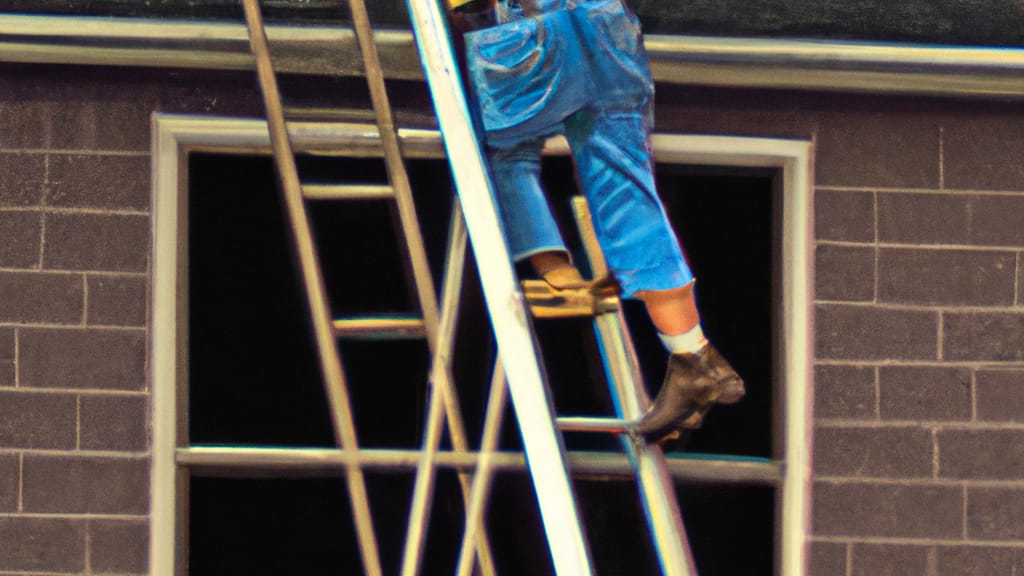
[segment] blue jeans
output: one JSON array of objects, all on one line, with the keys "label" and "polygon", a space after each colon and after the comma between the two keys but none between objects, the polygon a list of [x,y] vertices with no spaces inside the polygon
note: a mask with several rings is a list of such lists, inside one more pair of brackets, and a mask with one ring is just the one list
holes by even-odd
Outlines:
[{"label": "blue jeans", "polygon": [[540,184],[540,152],[546,137],[562,133],[570,144],[581,189],[590,204],[597,236],[609,265],[628,297],[641,290],[663,290],[685,286],[693,279],[655,189],[650,135],[652,122],[653,87],[637,19],[619,0],[581,0],[573,7],[565,8],[565,0],[546,0],[549,7],[541,16],[517,19],[466,35],[470,77],[478,98],[507,241],[517,262],[539,252],[567,250]]}]

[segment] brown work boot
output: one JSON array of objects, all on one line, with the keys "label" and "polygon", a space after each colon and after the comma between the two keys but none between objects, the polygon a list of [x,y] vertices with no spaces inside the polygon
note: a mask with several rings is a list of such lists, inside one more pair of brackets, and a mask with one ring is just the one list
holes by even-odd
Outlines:
[{"label": "brown work boot", "polygon": [[700,427],[705,413],[714,403],[731,404],[739,401],[745,394],[743,381],[719,352],[710,344],[698,353],[678,353],[670,355],[664,382],[651,408],[638,424],[637,431],[647,437],[658,439],[670,434],[677,429],[695,429]]}]

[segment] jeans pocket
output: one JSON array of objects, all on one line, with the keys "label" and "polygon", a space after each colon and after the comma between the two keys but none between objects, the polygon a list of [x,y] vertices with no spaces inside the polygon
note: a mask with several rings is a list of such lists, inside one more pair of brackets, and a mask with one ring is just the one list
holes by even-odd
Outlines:
[{"label": "jeans pocket", "polygon": [[600,94],[604,99],[625,97],[646,98],[653,94],[653,83],[651,79],[639,21],[621,0],[591,0],[577,4],[572,11],[574,24],[589,56],[591,70]]},{"label": "jeans pocket", "polygon": [[562,10],[536,18],[526,18],[466,35],[469,73],[479,101],[484,125],[488,131],[497,131],[524,124],[532,120],[546,124],[559,121],[587,98],[589,81],[580,71],[584,60],[569,14]]}]

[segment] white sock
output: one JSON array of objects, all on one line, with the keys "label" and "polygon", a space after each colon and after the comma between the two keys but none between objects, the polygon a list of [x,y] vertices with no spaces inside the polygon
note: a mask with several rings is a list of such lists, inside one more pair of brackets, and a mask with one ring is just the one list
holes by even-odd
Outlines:
[{"label": "white sock", "polygon": [[658,335],[666,349],[671,353],[693,353],[700,352],[708,345],[708,341],[705,337],[701,327],[698,323],[695,327],[684,333],[672,335],[667,335],[659,332]]}]

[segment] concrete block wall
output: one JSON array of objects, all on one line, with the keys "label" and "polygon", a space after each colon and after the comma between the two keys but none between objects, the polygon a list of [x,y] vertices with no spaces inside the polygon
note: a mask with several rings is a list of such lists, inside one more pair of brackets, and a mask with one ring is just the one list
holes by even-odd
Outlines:
[{"label": "concrete block wall", "polygon": [[1008,574],[1024,568],[1024,523],[1014,509],[1024,502],[1024,413],[1014,409],[1024,395],[1024,301],[1020,290],[1024,225],[1024,179],[1019,160],[1024,150],[1018,106],[994,104],[972,107],[925,103],[919,110],[910,102],[895,112],[848,116],[841,134],[823,132],[819,147],[816,262],[817,384],[815,523],[817,574],[926,574],[931,575]]},{"label": "concrete block wall", "polygon": [[[680,132],[802,138],[815,141],[816,435],[811,576],[1002,574],[1024,569],[1024,415],[1024,285],[1021,254],[1024,248],[1024,118],[1017,103],[701,89],[659,86],[658,130]],[[259,101],[250,75],[28,66],[0,68],[0,365],[0,575],[141,574],[148,572],[149,392],[146,376],[149,253],[149,116],[151,111],[259,115]]]},{"label": "concrete block wall", "polygon": [[811,576],[919,575],[948,576],[1013,573],[1024,569],[1024,294],[1021,290],[1024,241],[1024,117],[1020,103],[777,93],[760,95],[670,88],[683,113],[659,115],[682,128],[701,132],[799,137],[815,141],[815,471]]},{"label": "concrete block wall", "polygon": [[52,67],[0,68],[0,287],[0,575],[101,574],[148,574],[149,449],[149,390],[146,373],[150,219],[150,113],[156,111],[216,113],[233,108],[253,115],[260,109],[251,85],[181,80],[177,73]]}]

